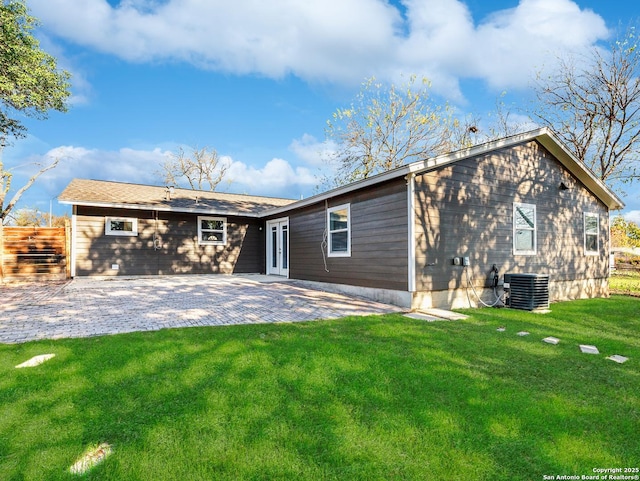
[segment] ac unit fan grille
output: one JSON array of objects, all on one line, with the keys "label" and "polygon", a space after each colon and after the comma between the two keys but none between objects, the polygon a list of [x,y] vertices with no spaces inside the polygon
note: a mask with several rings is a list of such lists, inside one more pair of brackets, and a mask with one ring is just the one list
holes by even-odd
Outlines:
[{"label": "ac unit fan grille", "polygon": [[545,309],[549,307],[549,275],[527,274],[510,274],[510,285],[509,304],[512,308],[528,310]]}]

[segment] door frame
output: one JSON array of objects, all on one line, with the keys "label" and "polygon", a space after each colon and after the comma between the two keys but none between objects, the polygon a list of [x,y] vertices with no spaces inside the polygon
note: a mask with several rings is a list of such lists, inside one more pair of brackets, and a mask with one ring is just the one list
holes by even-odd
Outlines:
[{"label": "door frame", "polygon": [[[283,218],[273,219],[266,222],[266,275],[279,275],[289,278],[289,254],[290,252],[289,217],[281,217]],[[282,240],[286,232],[286,248],[283,249]],[[276,234],[276,245],[274,246],[274,236],[273,238],[274,227]],[[276,261],[274,266],[274,247],[276,251]]]}]

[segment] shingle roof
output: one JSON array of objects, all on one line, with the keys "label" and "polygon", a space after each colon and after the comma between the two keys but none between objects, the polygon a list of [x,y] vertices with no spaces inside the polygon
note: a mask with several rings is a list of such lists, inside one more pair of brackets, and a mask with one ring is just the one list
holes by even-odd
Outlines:
[{"label": "shingle roof", "polygon": [[57,199],[62,203],[79,205],[113,207],[135,209],[143,209],[184,212],[215,213],[219,214],[257,216],[264,210],[285,206],[296,201],[289,199],[265,197],[175,188],[170,195],[166,187],[106,181],[82,179],[73,179]]}]

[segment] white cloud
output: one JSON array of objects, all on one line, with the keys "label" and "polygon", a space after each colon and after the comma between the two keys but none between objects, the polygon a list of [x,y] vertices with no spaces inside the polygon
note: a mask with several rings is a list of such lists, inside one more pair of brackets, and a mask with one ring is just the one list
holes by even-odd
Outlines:
[{"label": "white cloud", "polygon": [[289,146],[289,150],[293,152],[298,158],[308,165],[316,167],[326,167],[327,159],[330,159],[337,149],[336,143],[333,140],[319,141],[312,135],[306,133],[299,139],[294,139]]},{"label": "white cloud", "polygon": [[[155,185],[161,185],[162,181],[159,173],[162,164],[173,152],[157,148],[149,150],[127,148],[111,151],[84,148],[79,146],[60,146],[49,150],[45,155],[32,156],[18,160],[14,185],[22,186],[28,178],[40,168],[37,164],[45,165],[57,158],[61,159],[58,166],[42,175],[30,190],[30,197],[38,197],[45,200],[59,194],[72,178],[83,178]],[[221,156],[221,161],[228,166],[228,173],[217,190],[258,195],[269,195],[285,197],[293,197],[310,192],[317,183],[317,179],[309,168],[294,166],[284,159],[274,158],[261,167],[252,166],[227,156]]]},{"label": "white cloud", "polygon": [[112,8],[105,0],[31,0],[29,5],[48,31],[74,42],[136,62],[167,60],[187,61],[200,67],[238,74],[255,73],[276,79],[290,73],[306,80],[354,84],[371,75],[384,79],[394,79],[401,73],[414,73],[431,78],[435,91],[460,99],[459,79],[479,78],[498,88],[525,86],[532,71],[552,61],[554,51],[586,48],[608,35],[604,20],[590,10],[582,10],[572,0],[522,0],[515,8],[499,11],[476,25],[465,3],[459,0],[403,0],[403,12],[383,0],[326,0],[322,2],[293,2],[286,0],[263,2],[240,0],[234,2],[191,0],[127,0]]},{"label": "white cloud", "polygon": [[48,164],[55,159],[60,159],[58,166],[42,175],[33,187],[45,191],[51,195],[59,194],[72,178],[85,178],[147,184],[156,184],[160,182],[157,172],[162,162],[171,153],[157,148],[152,150],[138,150],[125,147],[115,151],[107,151],[74,146],[59,146],[40,156],[31,156],[24,161],[30,163],[21,172],[21,177],[25,178],[39,168],[35,164]]},{"label": "white cloud", "polygon": [[383,50],[391,48],[385,43],[394,34],[394,25],[400,18],[396,10],[380,0],[327,0],[323,2],[297,2],[281,1],[257,2],[242,0],[234,2],[207,2],[200,0],[172,0],[160,3],[123,1],[118,7],[112,7],[104,0],[33,0],[30,5],[34,13],[48,29],[65,38],[132,61],[145,61],[157,59],[175,59],[210,68],[241,74],[256,72],[271,77],[281,77],[291,72],[306,78],[343,78],[351,76],[351,70],[372,61]]},{"label": "white cloud", "polygon": [[226,180],[231,182],[232,187],[230,191],[251,194],[289,196],[286,192],[291,191],[307,190],[318,182],[310,169],[303,167],[294,167],[285,159],[274,158],[261,167],[250,166],[240,161],[231,161],[229,167]]},{"label": "white cloud", "polygon": [[534,69],[549,68],[556,62],[557,55],[564,51],[577,51],[607,37],[608,33],[604,20],[590,10],[583,11],[571,0],[522,0],[518,7],[497,13],[486,23],[479,26],[475,40],[475,47],[484,54],[474,57],[476,74],[485,79],[492,85],[499,87],[525,84],[530,79]]},{"label": "white cloud", "polygon": [[625,220],[634,222],[635,223],[640,226],[640,210],[631,210],[631,211],[624,213],[624,216]]}]

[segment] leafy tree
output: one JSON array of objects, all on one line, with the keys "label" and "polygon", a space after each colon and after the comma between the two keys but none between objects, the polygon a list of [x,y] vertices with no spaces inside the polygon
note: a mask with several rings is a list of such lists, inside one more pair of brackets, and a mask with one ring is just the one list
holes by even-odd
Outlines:
[{"label": "leafy tree", "polygon": [[11,215],[11,223],[16,226],[22,227],[27,226],[42,226],[47,225],[47,215],[43,212],[35,208],[22,208],[14,211]]},{"label": "leafy tree", "polygon": [[595,47],[583,55],[573,55],[560,58],[560,68],[547,77],[538,76],[536,85],[537,105],[532,114],[543,125],[551,127],[583,162],[594,171],[599,178],[611,185],[618,182],[632,182],[640,178],[640,53],[635,29],[630,27],[622,39],[614,42],[608,51]]},{"label": "leafy tree", "polygon": [[21,196],[41,174],[57,165],[59,158],[51,164],[43,166],[26,184],[16,192],[6,207],[4,201],[10,191],[12,175],[10,169],[5,169],[1,153],[11,137],[19,138],[26,136],[26,129],[17,117],[24,116],[45,119],[50,110],[67,111],[66,102],[70,94],[70,74],[63,70],[58,70],[55,58],[41,49],[39,43],[32,34],[32,30],[37,26],[37,20],[30,15],[24,0],[0,0],[0,223],[2,223]]},{"label": "leafy tree", "polygon": [[640,247],[640,227],[634,222],[625,220],[620,214],[614,218],[611,224],[611,235],[612,245],[615,247]]},{"label": "leafy tree", "polygon": [[186,153],[184,149],[180,148],[178,152],[165,161],[162,167],[163,171],[160,173],[166,185],[178,186],[186,180],[192,190],[207,190],[214,191],[218,185],[223,179],[227,173],[228,167],[225,163],[221,161],[216,149],[204,148],[192,148],[190,154]]},{"label": "leafy tree", "polygon": [[68,214],[63,214],[62,216],[54,215],[41,211],[36,208],[25,207],[14,211],[8,217],[11,225],[20,226],[27,226],[44,227],[48,226],[53,227],[65,227],[66,222],[70,221]]}]

